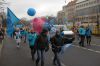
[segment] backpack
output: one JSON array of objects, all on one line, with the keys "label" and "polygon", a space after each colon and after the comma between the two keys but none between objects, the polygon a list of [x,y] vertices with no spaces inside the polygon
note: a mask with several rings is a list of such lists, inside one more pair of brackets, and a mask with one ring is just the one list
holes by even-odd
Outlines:
[{"label": "backpack", "polygon": [[85,33],[86,36],[90,36],[92,32],[91,31],[89,28],[87,31],[86,29],[86,35]]},{"label": "backpack", "polygon": [[44,49],[48,47],[49,46],[48,41],[48,37],[47,36],[39,35],[37,41],[38,39],[37,44],[38,42],[38,48],[41,49],[43,48]]}]

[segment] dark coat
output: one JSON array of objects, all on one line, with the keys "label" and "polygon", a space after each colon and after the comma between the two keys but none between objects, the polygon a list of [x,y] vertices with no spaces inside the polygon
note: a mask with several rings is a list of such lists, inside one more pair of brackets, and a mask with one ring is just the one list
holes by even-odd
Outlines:
[{"label": "dark coat", "polygon": [[41,49],[40,50],[42,49],[45,50],[49,48],[49,44],[47,35],[42,33],[37,37],[37,42],[36,40],[37,45],[37,49]]},{"label": "dark coat", "polygon": [[55,52],[60,52],[61,50],[61,48],[64,44],[63,38],[59,35],[56,35],[50,39],[52,46],[52,50]]}]

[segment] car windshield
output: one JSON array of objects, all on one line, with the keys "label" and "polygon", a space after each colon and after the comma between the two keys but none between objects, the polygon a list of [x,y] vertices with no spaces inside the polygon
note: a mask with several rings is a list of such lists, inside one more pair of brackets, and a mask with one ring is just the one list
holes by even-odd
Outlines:
[{"label": "car windshield", "polygon": [[55,28],[60,30],[61,29],[65,31],[69,31],[69,29],[64,25],[54,25]]}]

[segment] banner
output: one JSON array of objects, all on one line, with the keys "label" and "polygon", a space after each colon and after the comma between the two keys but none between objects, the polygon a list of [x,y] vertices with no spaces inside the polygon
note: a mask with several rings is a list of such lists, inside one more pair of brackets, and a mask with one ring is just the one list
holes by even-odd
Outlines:
[{"label": "banner", "polygon": [[14,29],[14,23],[19,22],[19,20],[9,8],[7,8],[7,34],[10,36],[12,36]]}]

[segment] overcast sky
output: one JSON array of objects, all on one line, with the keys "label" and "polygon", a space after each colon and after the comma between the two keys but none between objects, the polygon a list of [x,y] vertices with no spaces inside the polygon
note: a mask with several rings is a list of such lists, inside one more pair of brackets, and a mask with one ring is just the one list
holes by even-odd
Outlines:
[{"label": "overcast sky", "polygon": [[[8,3],[9,1],[9,8],[14,12],[16,16],[20,18],[25,17],[29,17],[27,14],[28,7],[29,8],[35,8],[36,12],[37,12],[35,16],[39,16],[52,15],[56,16],[57,12],[60,10],[62,10],[62,6],[66,5],[65,4],[65,0],[7,0]],[[70,1],[72,0],[66,0],[66,4]]]}]

